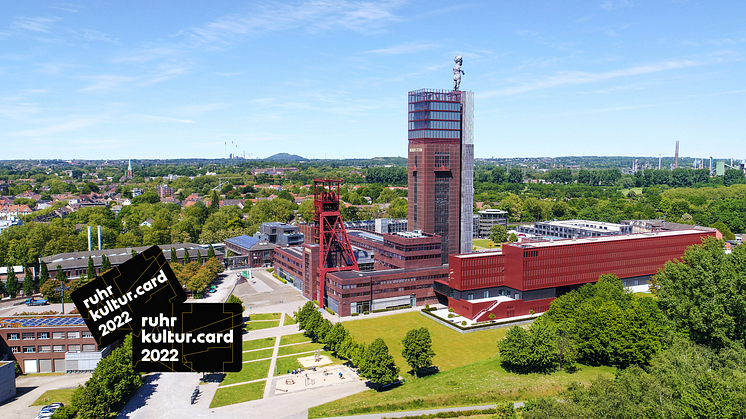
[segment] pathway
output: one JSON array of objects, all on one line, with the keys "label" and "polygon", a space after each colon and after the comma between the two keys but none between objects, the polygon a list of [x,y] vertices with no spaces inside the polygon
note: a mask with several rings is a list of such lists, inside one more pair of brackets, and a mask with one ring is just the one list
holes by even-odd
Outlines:
[{"label": "pathway", "polygon": [[[273,353],[268,373],[267,380],[264,391],[263,398],[269,397],[271,391],[272,385],[272,378],[274,374],[276,363],[277,355],[278,355],[281,338],[281,336],[277,336],[273,350]],[[283,324],[285,316],[284,311],[281,315],[280,324]]]}]

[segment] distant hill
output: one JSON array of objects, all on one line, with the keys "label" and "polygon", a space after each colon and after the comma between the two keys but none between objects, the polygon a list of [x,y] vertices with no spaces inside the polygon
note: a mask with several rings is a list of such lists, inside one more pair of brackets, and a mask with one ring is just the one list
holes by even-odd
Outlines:
[{"label": "distant hill", "polygon": [[301,156],[287,153],[279,153],[268,157],[263,160],[267,161],[296,161],[307,160],[307,159]]}]

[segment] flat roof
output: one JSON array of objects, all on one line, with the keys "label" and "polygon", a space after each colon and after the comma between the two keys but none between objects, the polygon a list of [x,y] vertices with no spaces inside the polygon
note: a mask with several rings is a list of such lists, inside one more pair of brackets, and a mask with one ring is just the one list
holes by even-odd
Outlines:
[{"label": "flat roof", "polygon": [[381,242],[383,242],[383,237],[379,235],[375,234],[371,234],[370,232],[358,230],[352,230],[348,232],[348,235],[350,235],[364,239],[372,241]]},{"label": "flat roof", "polygon": [[327,273],[333,274],[340,279],[366,279],[370,277],[398,273],[417,273],[425,271],[430,271],[438,269],[444,269],[449,268],[447,264],[436,267],[429,267],[406,269],[391,269],[362,272],[354,271],[331,271]]},{"label": "flat roof", "polygon": [[35,327],[50,327],[73,326],[87,326],[81,316],[15,316],[13,317],[4,317],[0,318],[0,328],[12,328]]},{"label": "flat roof", "polygon": [[579,244],[598,243],[631,240],[658,237],[667,237],[691,235],[695,234],[700,235],[708,231],[702,230],[692,230],[683,230],[665,231],[650,233],[639,233],[624,235],[601,236],[572,239],[565,239],[548,241],[512,244],[507,245],[525,248],[539,248]]}]

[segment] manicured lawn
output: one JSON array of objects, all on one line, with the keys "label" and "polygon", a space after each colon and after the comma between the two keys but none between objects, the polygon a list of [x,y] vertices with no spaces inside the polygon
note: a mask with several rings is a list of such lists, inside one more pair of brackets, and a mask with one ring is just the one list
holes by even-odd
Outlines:
[{"label": "manicured lawn", "polygon": [[279,319],[275,321],[254,321],[246,322],[245,330],[257,330],[275,327],[278,327],[280,322]]},{"label": "manicured lawn", "polygon": [[281,313],[257,313],[259,314],[254,314],[250,315],[250,319],[251,321],[256,320],[279,320],[281,317]]},{"label": "manicured lawn", "polygon": [[43,393],[31,406],[44,406],[49,404],[58,402],[63,403],[66,405],[70,404],[72,395],[76,389],[63,389],[49,390]]},{"label": "manicured lawn", "polygon": [[499,358],[496,356],[444,372],[421,378],[414,379],[407,377],[405,384],[387,391],[381,392],[369,390],[309,409],[309,418],[436,408],[446,406],[450,407],[498,403],[502,401],[520,401],[535,397],[553,395],[573,382],[587,383],[599,376],[612,377],[615,369],[611,367],[581,367],[576,373],[557,372],[550,375],[532,374],[523,375],[508,373],[500,365]]},{"label": "manicured lawn", "polygon": [[266,382],[262,381],[260,382],[252,383],[225,388],[219,388],[215,394],[209,408],[212,408],[254,400],[260,399],[262,398]]},{"label": "manicured lawn", "polygon": [[276,367],[277,375],[282,375],[287,374],[288,371],[303,367],[298,361],[296,356],[287,356],[282,358],[278,357],[276,361]]},{"label": "manicured lawn", "polygon": [[302,333],[300,334],[286,335],[281,337],[280,344],[281,346],[284,345],[305,342],[309,342],[312,340],[303,334]]},{"label": "manicured lawn", "polygon": [[317,349],[323,349],[324,345],[319,343],[302,343],[302,344],[280,347],[279,350],[278,355],[283,355],[294,354],[304,352],[313,351]]},{"label": "manicured lawn", "polygon": [[242,342],[242,351],[257,349],[266,348],[274,346],[275,342],[275,338],[265,338],[263,339],[251,340]]},{"label": "manicured lawn", "polygon": [[249,361],[259,359],[268,358],[272,356],[273,350],[271,347],[270,349],[260,350],[248,352],[244,352],[242,355],[242,361]]},{"label": "manicured lawn", "polygon": [[635,188],[627,189],[623,189],[621,190],[622,194],[626,196],[628,195],[630,191],[634,191],[637,196],[643,195],[642,194],[642,187],[633,187]]},{"label": "manicured lawn", "polygon": [[497,351],[497,341],[503,338],[509,328],[503,328],[465,333],[460,333],[441,325],[417,312],[409,312],[387,316],[350,321],[343,323],[356,341],[368,344],[379,337],[383,338],[396,362],[401,369],[403,374],[410,370],[401,354],[403,348],[402,341],[409,329],[424,327],[428,328],[432,339],[435,354],[434,365],[438,366],[441,372],[449,370],[492,357]]},{"label": "manicured lawn", "polygon": [[[475,246],[485,248],[490,248],[488,244],[492,241],[488,239],[473,239],[472,244],[473,242],[473,246]],[[497,246],[492,246],[495,247]]]},{"label": "manicured lawn", "polygon": [[292,325],[297,323],[297,321],[291,315],[287,314],[286,314],[284,318],[283,326]]},{"label": "manicured lawn", "polygon": [[239,372],[231,372],[227,373],[223,381],[220,385],[224,385],[266,378],[269,372],[270,360],[262,360],[264,361],[259,361],[242,364],[242,370]]}]

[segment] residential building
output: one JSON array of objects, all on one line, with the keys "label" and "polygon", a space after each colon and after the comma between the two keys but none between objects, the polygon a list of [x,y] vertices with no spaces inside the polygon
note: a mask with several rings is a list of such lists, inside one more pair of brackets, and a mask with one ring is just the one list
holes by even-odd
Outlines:
[{"label": "residential building", "polygon": [[501,225],[507,228],[508,214],[509,212],[497,209],[488,209],[484,210],[478,211],[478,236],[484,238],[490,236],[491,228],[496,225]]}]

